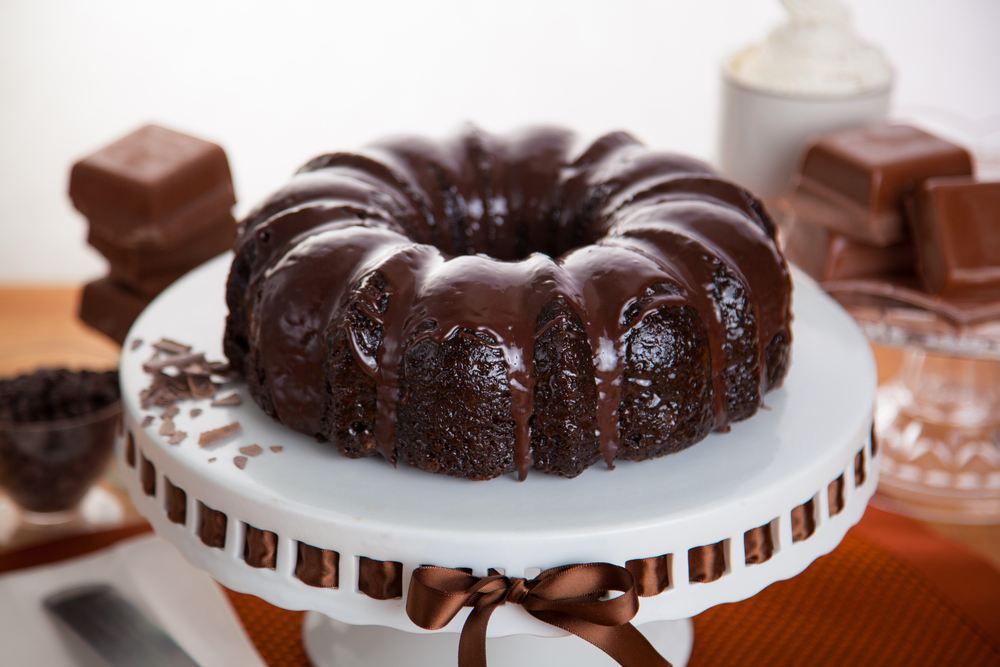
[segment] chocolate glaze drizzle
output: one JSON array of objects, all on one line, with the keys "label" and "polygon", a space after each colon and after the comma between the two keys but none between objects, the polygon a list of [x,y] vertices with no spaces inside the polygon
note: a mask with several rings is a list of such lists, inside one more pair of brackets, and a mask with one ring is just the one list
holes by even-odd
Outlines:
[{"label": "chocolate glaze drizzle", "polygon": [[[607,135],[580,151],[571,132],[538,127],[501,139],[471,129],[442,144],[410,138],[385,142],[356,154],[339,153],[318,157],[243,222],[236,250],[250,263],[245,303],[249,346],[258,352],[278,419],[297,431],[315,435],[323,431],[325,345],[334,329],[345,327],[355,360],[377,387],[376,443],[382,456],[393,461],[397,404],[408,399],[400,394],[400,373],[406,351],[425,339],[441,343],[455,336],[472,336],[501,351],[507,365],[514,433],[514,466],[523,480],[532,466],[531,437],[535,345],[537,316],[548,303],[561,296],[579,315],[592,349],[597,391],[600,453],[611,468],[619,445],[619,410],[627,334],[648,315],[666,306],[693,306],[705,324],[711,352],[715,428],[727,429],[727,375],[733,342],[755,321],[758,335],[749,365],[756,369],[760,397],[769,389],[765,347],[779,334],[789,339],[790,283],[787,267],[774,242],[772,224],[755,209],[759,206],[742,188],[718,178],[708,166],[687,157],[649,151],[624,132]],[[345,314],[354,307],[382,329],[376,350],[346,323]],[[382,289],[363,289],[375,279]],[[728,322],[737,311],[741,321]]]}]

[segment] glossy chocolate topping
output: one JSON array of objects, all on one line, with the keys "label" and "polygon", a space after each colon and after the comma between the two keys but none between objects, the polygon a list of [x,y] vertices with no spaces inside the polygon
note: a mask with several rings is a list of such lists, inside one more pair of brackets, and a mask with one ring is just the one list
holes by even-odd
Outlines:
[{"label": "glossy chocolate topping", "polygon": [[[700,315],[710,343],[715,426],[724,429],[730,420],[725,401],[729,367],[738,360],[755,370],[760,396],[770,388],[765,349],[777,336],[789,340],[790,282],[787,267],[774,242],[772,225],[755,200],[739,187],[719,179],[709,167],[688,157],[648,151],[627,133],[613,133],[580,150],[571,132],[539,127],[499,139],[473,129],[442,143],[410,138],[384,142],[356,154],[337,153],[317,158],[242,223],[231,284],[245,279],[248,286],[244,300],[232,298],[227,351],[239,349],[237,321],[247,318],[247,345],[259,355],[278,419],[307,435],[323,433],[326,345],[334,331],[345,330],[356,363],[376,382],[377,406],[374,434],[381,455],[392,461],[397,407],[409,398],[399,390],[405,354],[421,342],[470,337],[500,351],[506,364],[514,432],[514,465],[522,480],[532,466],[531,435],[535,342],[557,319],[536,327],[542,309],[558,298],[564,300],[579,317],[590,345],[598,390],[597,425],[601,455],[611,467],[619,446],[619,411],[627,335],[649,315],[667,306],[691,306]],[[377,341],[369,340],[347,324],[347,313],[359,310],[381,330]],[[758,328],[750,350],[735,353],[745,325]]]}]

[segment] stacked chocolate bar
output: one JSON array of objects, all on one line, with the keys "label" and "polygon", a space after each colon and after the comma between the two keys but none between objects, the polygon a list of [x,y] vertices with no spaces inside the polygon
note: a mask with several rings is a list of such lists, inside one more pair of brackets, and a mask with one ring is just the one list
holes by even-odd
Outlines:
[{"label": "stacked chocolate bar", "polygon": [[69,190],[74,205],[89,221],[88,242],[110,261],[109,275],[85,285],[78,315],[87,324],[121,343],[135,318],[155,296],[183,274],[207,260],[231,248],[237,228],[231,212],[235,199],[228,161],[223,149],[215,144],[154,125],[147,125],[73,165]]},{"label": "stacked chocolate bar", "polygon": [[795,217],[787,233],[786,252],[791,260],[820,282],[848,280],[881,280],[943,298],[979,298],[1000,296],[1000,182],[981,181],[973,175],[973,164],[967,150],[911,126],[895,125],[852,128],[821,136],[809,147],[798,173],[790,202]]}]

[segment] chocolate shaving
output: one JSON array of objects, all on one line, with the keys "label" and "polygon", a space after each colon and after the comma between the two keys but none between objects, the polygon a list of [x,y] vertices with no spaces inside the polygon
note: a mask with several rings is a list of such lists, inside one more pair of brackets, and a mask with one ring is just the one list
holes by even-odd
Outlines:
[{"label": "chocolate shaving", "polygon": [[248,460],[246,456],[236,456],[233,461],[237,468],[243,470],[246,465]]},{"label": "chocolate shaving", "polygon": [[233,393],[224,397],[212,401],[210,406],[233,406],[242,404],[242,400],[238,393]]},{"label": "chocolate shaving", "polygon": [[212,373],[205,364],[191,364],[181,369],[180,368],[181,373],[191,376],[204,377],[209,377]]},{"label": "chocolate shaving", "polygon": [[136,338],[138,339],[134,339],[130,345],[130,349],[134,351],[135,350],[141,345],[143,341],[141,338]]},{"label": "chocolate shaving", "polygon": [[217,387],[207,376],[187,375],[187,383],[193,397],[199,399],[205,399],[213,397],[217,391]]},{"label": "chocolate shaving", "polygon": [[207,362],[207,366],[213,374],[225,377],[228,377],[231,371],[229,364],[225,362]]},{"label": "chocolate shaving", "polygon": [[162,337],[160,340],[152,344],[155,349],[172,354],[185,354],[191,351],[191,346],[182,344]]},{"label": "chocolate shaving", "polygon": [[141,428],[145,428],[149,426],[153,423],[154,419],[154,415],[146,415],[143,419],[141,423]]},{"label": "chocolate shaving", "polygon": [[272,446],[271,445],[270,450],[275,453],[279,453],[283,451],[283,446]]},{"label": "chocolate shaving", "polygon": [[199,446],[206,447],[217,443],[240,432],[243,429],[238,421],[213,430],[204,432],[199,436]]},{"label": "chocolate shaving", "polygon": [[179,409],[174,405],[170,405],[163,409],[162,418],[172,418],[179,413]]},{"label": "chocolate shaving", "polygon": [[186,438],[187,433],[183,431],[175,431],[168,440],[168,444],[173,445],[179,444],[183,440]]},{"label": "chocolate shaving", "polygon": [[247,446],[241,447],[240,446],[239,451],[247,456],[251,457],[255,457],[259,455],[264,452],[263,448],[256,444]]},{"label": "chocolate shaving", "polygon": [[207,462],[210,463],[214,462],[218,459],[215,457],[209,458]]},{"label": "chocolate shaving", "polygon": [[198,408],[194,408],[190,410],[189,414],[191,418],[194,418],[199,416],[203,412],[202,409]]},{"label": "chocolate shaving", "polygon": [[159,431],[159,435],[172,435],[175,431],[175,427],[173,422],[170,417],[165,417],[160,427]]},{"label": "chocolate shaving", "polygon": [[150,373],[171,367],[182,368],[193,363],[205,362],[204,353],[189,353],[179,355],[164,357],[155,357],[144,364],[143,369]]}]

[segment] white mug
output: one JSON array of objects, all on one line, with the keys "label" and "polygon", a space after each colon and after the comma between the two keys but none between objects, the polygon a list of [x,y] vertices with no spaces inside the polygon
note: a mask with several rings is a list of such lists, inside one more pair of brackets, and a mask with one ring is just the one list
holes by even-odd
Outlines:
[{"label": "white mug", "polygon": [[731,58],[723,67],[717,151],[718,166],[726,177],[742,185],[767,203],[772,203],[788,191],[791,179],[812,136],[853,126],[886,122],[890,102],[891,84],[882,89],[851,96],[829,97],[784,94],[752,88],[738,81],[731,71]]}]

